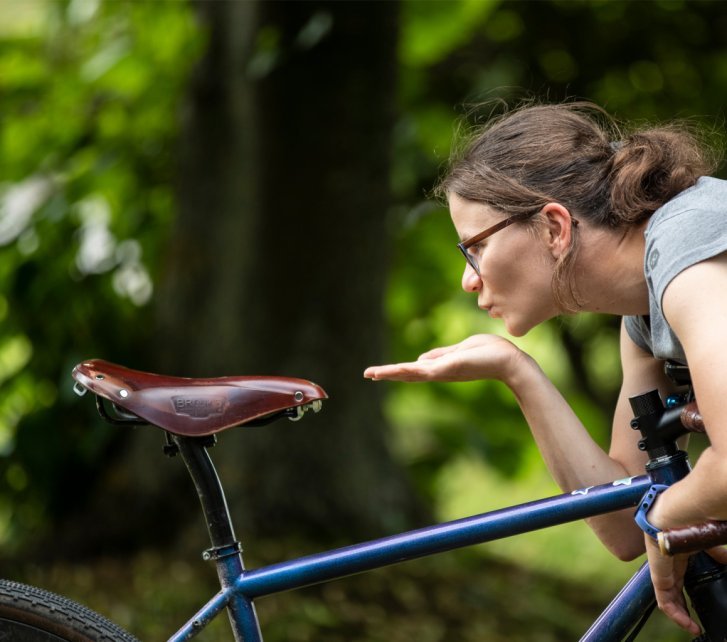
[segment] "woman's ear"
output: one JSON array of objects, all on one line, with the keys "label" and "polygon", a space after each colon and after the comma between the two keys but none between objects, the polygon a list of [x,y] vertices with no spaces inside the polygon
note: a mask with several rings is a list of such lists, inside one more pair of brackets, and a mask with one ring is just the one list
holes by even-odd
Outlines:
[{"label": "woman's ear", "polygon": [[543,230],[544,239],[549,250],[554,258],[556,259],[563,255],[571,245],[572,239],[572,229],[577,224],[570,214],[569,210],[559,203],[551,202],[543,207],[540,214],[544,225]]}]

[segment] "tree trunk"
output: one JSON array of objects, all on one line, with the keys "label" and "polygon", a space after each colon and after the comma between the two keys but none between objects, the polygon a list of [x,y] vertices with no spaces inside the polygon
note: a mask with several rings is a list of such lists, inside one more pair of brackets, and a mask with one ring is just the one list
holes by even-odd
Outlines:
[{"label": "tree trunk", "polygon": [[165,278],[161,284],[159,362],[166,372],[183,375],[270,374],[310,378],[324,387],[331,397],[321,414],[296,424],[278,422],[265,427],[233,429],[212,452],[227,486],[233,515],[243,516],[242,529],[274,533],[307,532],[321,539],[378,534],[412,524],[422,513],[402,472],[388,453],[379,386],[362,380],[363,368],[381,359],[384,329],[383,300],[387,267],[387,218],[390,140],[395,93],[397,3],[307,2],[217,3],[200,3],[200,11],[210,30],[210,48],[193,83],[183,131],[180,160],[179,215]]}]

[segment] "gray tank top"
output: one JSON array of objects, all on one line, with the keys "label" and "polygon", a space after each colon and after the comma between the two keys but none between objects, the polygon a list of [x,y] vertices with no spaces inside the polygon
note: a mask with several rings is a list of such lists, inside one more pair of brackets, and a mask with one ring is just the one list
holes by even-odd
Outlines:
[{"label": "gray tank top", "polygon": [[686,359],[682,345],[667,323],[663,313],[661,303],[664,292],[671,280],[686,268],[727,251],[727,181],[708,177],[701,177],[694,186],[685,190],[654,212],[645,230],[646,242],[644,264],[644,271],[648,287],[650,316],[624,316],[625,327],[631,339],[639,346],[659,359],[675,360],[686,365]]}]

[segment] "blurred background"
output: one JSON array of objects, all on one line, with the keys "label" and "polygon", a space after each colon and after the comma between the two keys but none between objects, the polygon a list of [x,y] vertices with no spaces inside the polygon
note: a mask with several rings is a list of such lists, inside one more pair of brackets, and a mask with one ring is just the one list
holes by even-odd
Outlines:
[{"label": "blurred background", "polygon": [[[97,356],[132,368],[183,376],[246,374],[297,376],[319,382],[331,396],[320,416],[227,432],[214,450],[249,566],[556,494],[510,392],[498,383],[396,385],[362,380],[366,365],[411,359],[433,346],[456,342],[476,332],[504,332],[459,287],[463,264],[446,210],[428,197],[458,132],[522,100],[591,99],[625,122],[656,122],[683,117],[709,128],[721,145],[727,80],[727,13],[722,2],[663,0],[522,1],[460,0],[242,2],[0,0],[0,575],[28,581],[82,600],[146,640],[165,639],[216,590],[214,571],[198,557],[208,545],[195,494],[180,461],[162,456],[163,434],[153,428],[110,428],[96,416],[92,399],[75,397],[69,372],[78,361]],[[637,565],[612,560],[583,524],[575,524],[259,601],[263,630],[269,640],[577,640]],[[516,342],[540,362],[599,442],[607,444],[610,415],[619,384],[617,319],[583,315],[555,320]],[[644,639],[688,640],[658,614]],[[202,640],[230,639],[222,617]]]}]

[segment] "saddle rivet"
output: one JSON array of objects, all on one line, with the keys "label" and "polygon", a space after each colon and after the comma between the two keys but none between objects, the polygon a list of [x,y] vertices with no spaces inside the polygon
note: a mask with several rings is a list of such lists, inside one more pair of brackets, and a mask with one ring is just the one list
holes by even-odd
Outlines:
[{"label": "saddle rivet", "polygon": [[97,374],[95,377],[96,380],[104,380],[105,376],[101,374]]},{"label": "saddle rivet", "polygon": [[294,398],[296,402],[300,402],[303,401],[304,397],[304,396],[303,392],[299,391],[296,391],[294,394]]},{"label": "saddle rivet", "polygon": [[119,391],[119,395],[123,398],[129,397],[128,396],[129,394],[127,390],[126,389],[122,389]]}]

